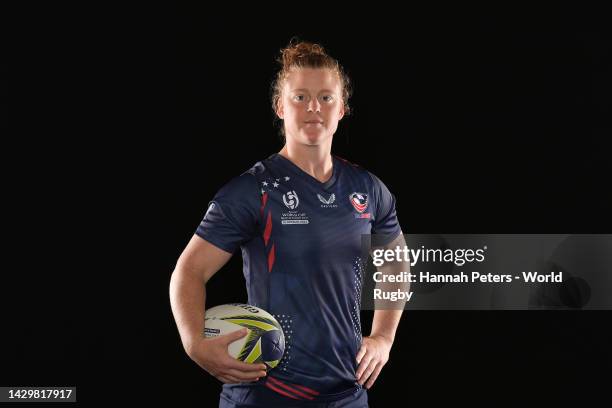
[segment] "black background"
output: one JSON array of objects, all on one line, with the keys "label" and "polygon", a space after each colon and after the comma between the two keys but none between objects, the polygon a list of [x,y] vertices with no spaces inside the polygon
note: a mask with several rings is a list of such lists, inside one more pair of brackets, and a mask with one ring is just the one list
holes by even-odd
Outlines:
[{"label": "black background", "polygon": [[[10,173],[28,220],[13,240],[17,249],[7,257],[17,265],[8,269],[2,295],[4,325],[0,385],[77,385],[79,402],[85,406],[120,398],[185,406],[216,406],[220,385],[185,356],[169,308],[168,283],[174,264],[196,228],[212,196],[225,182],[282,147],[270,108],[269,91],[278,52],[293,36],[320,43],[343,64],[354,84],[353,114],[343,120],[334,138],[333,153],[364,166],[382,179],[397,198],[397,211],[404,233],[611,233],[609,166],[611,56],[605,16],[600,10],[555,9],[551,10],[363,10],[359,17],[322,10],[320,4],[305,4],[302,12],[254,9],[83,10],[36,10],[13,34],[16,54],[8,66],[10,102],[6,110],[12,136],[25,144],[26,155]],[[595,397],[596,383],[608,376],[611,365],[609,311],[436,312],[418,311],[403,314],[390,360],[369,395],[372,407],[395,406],[422,401],[434,405],[476,402],[495,406],[512,399],[527,405],[537,399],[548,405],[575,396],[583,403]],[[207,305],[246,300],[239,255],[209,282]],[[363,312],[364,331],[367,335],[372,312]]]}]

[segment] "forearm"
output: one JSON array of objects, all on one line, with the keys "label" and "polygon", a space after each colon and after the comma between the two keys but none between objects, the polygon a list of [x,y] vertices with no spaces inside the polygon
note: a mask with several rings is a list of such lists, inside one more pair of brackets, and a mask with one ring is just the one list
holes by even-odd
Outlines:
[{"label": "forearm", "polygon": [[381,336],[393,343],[397,327],[399,323],[403,310],[375,310],[372,324],[372,328],[370,336]]},{"label": "forearm", "polygon": [[[396,330],[405,306],[406,300],[375,300],[374,304],[375,310],[372,325],[371,336],[379,335],[384,337],[392,343],[394,339]],[[386,282],[375,285],[383,291],[394,292],[398,290],[406,292],[410,291],[410,284],[406,282]],[[400,273],[405,270],[410,271],[409,265],[399,263],[394,264],[390,264],[378,269],[385,275],[394,275]]]},{"label": "forearm", "polygon": [[[403,311],[406,303],[406,299],[398,299],[394,301],[390,300],[375,300],[374,304],[375,310],[372,325],[371,336],[381,336],[387,339],[392,343]],[[404,260],[397,260],[395,261],[387,262],[379,267],[378,270],[383,276],[383,282],[377,283],[375,287],[385,291],[392,292],[401,291],[407,293],[410,291],[410,282],[395,282],[385,279],[389,276],[398,275],[404,272],[410,273],[410,263]],[[406,244],[403,234],[401,234],[385,248],[388,249],[403,248]]]},{"label": "forearm", "polygon": [[204,330],[205,305],[206,293],[206,286],[203,280],[189,273],[177,266],[172,275],[170,283],[170,300],[173,313],[179,332],[184,349],[190,355],[193,346],[197,340],[202,338]]}]

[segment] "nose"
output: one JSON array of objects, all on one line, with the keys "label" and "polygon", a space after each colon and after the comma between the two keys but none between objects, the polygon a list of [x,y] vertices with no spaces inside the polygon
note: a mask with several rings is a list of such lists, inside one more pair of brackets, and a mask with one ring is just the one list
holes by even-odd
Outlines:
[{"label": "nose", "polygon": [[314,109],[316,112],[320,112],[321,106],[321,105],[318,100],[318,98],[313,98],[309,101],[308,106],[308,112],[312,112]]}]

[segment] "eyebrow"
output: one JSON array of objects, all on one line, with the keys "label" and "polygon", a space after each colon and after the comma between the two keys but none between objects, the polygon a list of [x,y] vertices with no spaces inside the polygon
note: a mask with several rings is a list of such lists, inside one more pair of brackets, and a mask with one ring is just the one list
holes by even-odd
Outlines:
[{"label": "eyebrow", "polygon": [[[292,92],[297,92],[299,91],[308,93],[309,91],[308,89],[300,88],[298,89],[293,89]],[[334,91],[327,89],[323,89],[318,93],[334,93]]]}]

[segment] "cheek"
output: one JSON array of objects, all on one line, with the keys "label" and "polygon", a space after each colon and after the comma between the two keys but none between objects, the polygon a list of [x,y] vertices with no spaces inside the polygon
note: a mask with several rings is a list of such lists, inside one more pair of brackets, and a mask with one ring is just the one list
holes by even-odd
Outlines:
[{"label": "cheek", "polygon": [[325,111],[326,114],[331,118],[338,118],[340,115],[340,108],[337,106],[329,106]]},{"label": "cheek", "polygon": [[285,105],[284,110],[285,120],[294,121],[298,118],[300,114],[300,110],[296,107],[290,104],[286,104],[288,105]]}]

